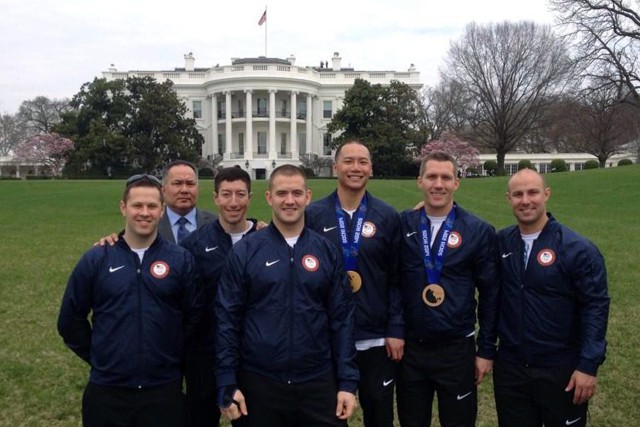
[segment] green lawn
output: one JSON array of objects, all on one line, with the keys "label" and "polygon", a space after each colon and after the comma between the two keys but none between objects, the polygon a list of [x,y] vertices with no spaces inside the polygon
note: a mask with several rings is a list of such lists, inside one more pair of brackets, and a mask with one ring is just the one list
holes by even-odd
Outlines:
[{"label": "green lawn", "polygon": [[[56,318],[67,277],[82,253],[99,237],[122,228],[123,222],[117,207],[123,187],[123,181],[0,181],[0,412],[0,426],[80,426],[80,402],[88,371],[87,366],[65,348],[55,329]],[[638,332],[640,312],[640,274],[638,249],[640,245],[640,166],[628,166],[610,169],[556,174],[547,176],[552,192],[549,209],[558,219],[594,241],[607,258],[612,304],[608,334],[609,348],[607,360],[599,375],[599,391],[592,401],[590,409],[592,426],[640,426],[640,408],[632,403],[640,393],[640,336]],[[456,198],[460,204],[500,228],[512,223],[512,217],[504,197],[507,177],[467,179],[462,182]],[[413,206],[421,196],[413,180],[384,181],[371,180],[369,190],[401,210]],[[480,387],[479,426],[496,426],[490,382]],[[264,199],[266,182],[255,182],[250,216],[268,220],[269,211]],[[315,199],[324,196],[336,186],[333,180],[310,180]],[[211,198],[212,183],[202,183],[200,207],[213,210]],[[360,425],[357,420],[350,425]]]}]

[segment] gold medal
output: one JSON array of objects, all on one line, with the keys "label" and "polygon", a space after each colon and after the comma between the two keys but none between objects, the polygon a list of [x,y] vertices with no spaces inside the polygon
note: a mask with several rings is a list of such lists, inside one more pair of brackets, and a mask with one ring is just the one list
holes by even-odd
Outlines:
[{"label": "gold medal", "polygon": [[445,292],[443,288],[438,284],[428,284],[424,289],[422,293],[422,297],[423,301],[427,306],[432,307],[436,307],[440,305],[444,302],[445,296]]},{"label": "gold medal", "polygon": [[362,285],[362,281],[361,277],[359,273],[355,271],[347,271],[347,273],[352,291],[354,293],[358,292],[361,289]]}]

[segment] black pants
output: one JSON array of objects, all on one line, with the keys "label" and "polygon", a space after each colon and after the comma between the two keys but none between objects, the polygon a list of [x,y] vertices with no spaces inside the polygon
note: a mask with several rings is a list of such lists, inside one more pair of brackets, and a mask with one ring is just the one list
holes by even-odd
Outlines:
[{"label": "black pants", "polygon": [[362,409],[365,427],[393,427],[394,411],[393,407],[395,382],[398,364],[390,359],[387,355],[385,346],[380,346],[357,352],[357,363],[360,373],[360,379],[358,392],[360,404]]},{"label": "black pants", "polygon": [[475,341],[473,337],[466,337],[434,342],[424,342],[406,341],[403,360],[400,367],[397,390],[398,415],[401,427],[423,427],[431,425],[433,397],[437,393],[439,418],[442,427],[475,427],[477,412],[477,393],[475,383]]},{"label": "black pants", "polygon": [[266,377],[245,371],[240,371],[238,378],[239,388],[245,396],[248,414],[233,422],[233,427],[339,427],[346,426],[346,421],[339,420],[335,414],[337,405],[337,388],[334,375],[330,372],[316,379],[301,384],[289,384]]},{"label": "black pants", "polygon": [[219,425],[220,415],[220,411],[216,403],[216,395],[217,391],[215,383],[215,376],[213,370],[215,359],[215,355],[213,349],[200,347],[191,349],[187,352],[185,378],[186,386],[187,427],[215,427]]},{"label": "black pants", "polygon": [[83,427],[183,427],[185,418],[184,399],[181,389],[181,382],[174,382],[169,384],[153,387],[138,389],[101,386],[90,383],[86,386],[83,397],[82,417],[83,416]]},{"label": "black pants", "polygon": [[572,403],[574,391],[564,392],[574,370],[572,367],[537,368],[527,367],[497,360],[494,366],[494,390],[499,426],[506,427],[516,426],[521,427],[539,427],[543,425],[547,427],[582,427],[586,425],[588,404],[576,405]]}]

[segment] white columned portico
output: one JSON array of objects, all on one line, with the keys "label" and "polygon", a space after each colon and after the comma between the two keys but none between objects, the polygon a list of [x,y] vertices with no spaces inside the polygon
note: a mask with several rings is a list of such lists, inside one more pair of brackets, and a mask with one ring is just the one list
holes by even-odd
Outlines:
[{"label": "white columned portico", "polygon": [[253,145],[252,110],[252,90],[248,89],[245,90],[246,98],[246,115],[245,150],[245,159],[253,159]]},{"label": "white columned portico", "polygon": [[290,103],[291,107],[290,128],[290,146],[291,158],[292,162],[298,162],[298,157],[299,148],[298,150],[297,129],[297,91],[291,91],[291,98]]},{"label": "white columned portico", "polygon": [[212,135],[213,159],[219,152],[219,147],[218,149],[219,144],[218,137],[218,109],[217,96],[215,93],[211,93],[211,123]]},{"label": "white columned portico", "polygon": [[275,118],[276,114],[275,97],[277,90],[271,88],[269,91],[269,159],[273,160],[277,159],[276,138],[276,122]]},{"label": "white columned portico", "polygon": [[226,91],[225,94],[225,150],[224,157],[227,161],[231,158],[232,148],[232,116],[231,107],[232,109],[231,100],[231,91]]},{"label": "white columned portico", "polygon": [[306,102],[306,126],[305,133],[306,153],[313,153],[314,151],[312,145],[312,113],[313,109],[312,102],[312,95],[307,93]]}]

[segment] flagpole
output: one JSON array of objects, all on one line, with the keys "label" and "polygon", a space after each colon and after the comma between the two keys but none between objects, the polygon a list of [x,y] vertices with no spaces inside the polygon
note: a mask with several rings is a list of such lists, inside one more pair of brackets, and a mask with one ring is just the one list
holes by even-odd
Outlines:
[{"label": "flagpole", "polygon": [[[268,57],[267,54],[267,35],[268,19],[268,15],[267,18],[265,22],[265,58]],[[265,4],[265,16],[267,13],[267,7]]]}]

